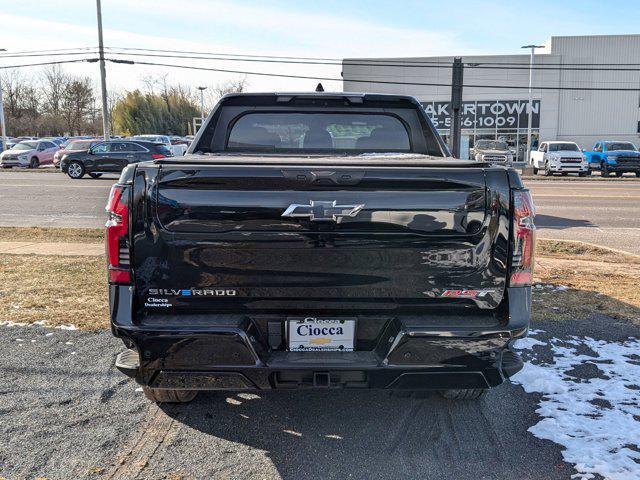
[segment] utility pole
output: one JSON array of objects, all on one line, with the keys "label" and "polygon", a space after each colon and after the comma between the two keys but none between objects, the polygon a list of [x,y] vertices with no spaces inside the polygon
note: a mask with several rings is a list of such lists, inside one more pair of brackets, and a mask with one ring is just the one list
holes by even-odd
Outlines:
[{"label": "utility pole", "polygon": [[532,80],[534,60],[535,49],[544,47],[532,44],[520,47],[530,49],[529,77],[528,98],[528,115],[527,138],[527,142],[526,157],[525,162],[528,164],[531,158],[531,148],[532,126],[532,119],[533,111],[532,104],[533,100],[532,95]]},{"label": "utility pole", "polygon": [[463,66],[461,57],[456,57],[453,62],[452,75],[451,111],[450,144],[451,152],[454,158],[460,158],[461,124],[462,95],[463,91]]},{"label": "utility pole", "polygon": [[200,86],[196,88],[201,91],[200,92],[200,102],[201,118],[201,122],[203,123],[205,118],[204,101],[203,91],[208,87],[202,86]]},{"label": "utility pole", "polygon": [[[2,83],[0,80],[0,120],[1,124],[2,146],[2,151],[7,150],[7,140],[6,125],[4,112],[3,95],[2,87]],[[6,51],[6,49],[0,49],[0,51]]]},{"label": "utility pole", "polygon": [[104,51],[101,6],[101,0],[96,0],[97,10],[98,40],[101,86],[102,108],[103,133],[105,141],[108,141],[110,138],[107,97],[106,74]]}]

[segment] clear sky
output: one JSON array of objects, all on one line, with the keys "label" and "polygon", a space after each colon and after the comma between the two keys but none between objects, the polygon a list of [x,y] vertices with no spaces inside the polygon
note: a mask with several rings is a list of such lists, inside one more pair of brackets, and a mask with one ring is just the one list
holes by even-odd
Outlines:
[{"label": "clear sky", "polygon": [[[365,1],[331,0],[311,1],[150,0],[102,0],[105,45],[116,47],[136,47],[250,54],[332,57],[414,56],[519,53],[521,44],[544,42],[551,35],[640,34],[640,4],[639,0],[617,1],[574,0],[494,1],[369,0]],[[10,51],[97,46],[95,4],[93,0],[0,0],[0,47]],[[128,89],[139,87],[143,76],[169,74],[169,80],[193,86],[200,84],[210,85],[239,76],[209,72],[205,73],[165,68],[108,64],[108,79],[111,86]],[[340,67],[286,65],[201,61],[197,65],[235,69],[339,77]],[[249,88],[253,90],[309,90],[315,87],[315,81],[293,80],[248,76]],[[98,68],[96,64],[64,67],[69,71],[96,76]],[[39,61],[33,58],[17,60],[0,58],[0,66]],[[148,61],[185,64],[193,61],[155,58]],[[340,90],[341,83],[324,82],[327,89]]]}]

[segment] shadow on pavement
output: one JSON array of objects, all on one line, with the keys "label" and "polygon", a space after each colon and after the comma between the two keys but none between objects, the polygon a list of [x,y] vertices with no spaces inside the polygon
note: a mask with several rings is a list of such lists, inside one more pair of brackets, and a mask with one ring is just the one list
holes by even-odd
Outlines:
[{"label": "shadow on pavement", "polygon": [[[436,478],[440,479],[519,478],[553,479],[570,477],[572,469],[562,462],[558,447],[550,442],[540,440],[527,432],[527,428],[537,422],[535,396],[525,394],[520,387],[507,384],[489,393],[483,401],[449,402],[430,392],[404,397],[389,392],[341,390],[223,394],[202,392],[192,404],[183,406],[162,406],[165,412],[183,424],[209,436],[212,444],[219,443],[219,439],[264,451],[281,477],[286,479],[301,478]],[[190,450],[191,465],[206,465],[212,454],[221,455],[217,448],[208,452]],[[192,473],[199,476],[214,473],[200,470]],[[190,428],[183,428],[184,435],[195,434]],[[225,462],[219,458],[214,463]]]},{"label": "shadow on pavement", "polygon": [[593,228],[598,226],[588,220],[574,219],[542,214],[536,214],[535,219],[536,226],[539,228],[544,228],[563,229],[579,227],[588,227]]}]

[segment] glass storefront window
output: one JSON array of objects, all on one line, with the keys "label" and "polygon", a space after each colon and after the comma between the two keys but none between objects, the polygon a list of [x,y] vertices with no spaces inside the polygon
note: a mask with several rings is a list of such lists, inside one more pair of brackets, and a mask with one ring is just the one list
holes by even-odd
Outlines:
[{"label": "glass storefront window", "polygon": [[[481,139],[496,140],[500,140],[506,142],[509,146],[510,150],[514,153],[514,160],[517,162],[526,162],[526,152],[527,134],[526,129],[503,129],[495,130],[479,129],[475,130],[469,129],[462,129],[461,136],[465,139],[461,143],[461,158],[465,159],[469,158],[469,150],[474,146],[476,141]],[[539,129],[532,129],[532,150],[538,147]],[[449,144],[449,130],[440,130],[439,132],[448,146]],[[468,138],[468,147],[466,140]]]}]

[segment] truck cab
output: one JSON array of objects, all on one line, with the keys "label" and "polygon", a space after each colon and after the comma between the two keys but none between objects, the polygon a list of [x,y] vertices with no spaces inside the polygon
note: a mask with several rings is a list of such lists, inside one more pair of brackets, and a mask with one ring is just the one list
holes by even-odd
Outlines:
[{"label": "truck cab", "polygon": [[563,141],[549,141],[540,143],[537,150],[531,152],[530,161],[535,175],[542,171],[545,176],[550,176],[555,173],[559,173],[565,176],[571,173],[576,173],[580,176],[585,176],[590,172],[586,156],[582,152],[580,148],[575,142]]},{"label": "truck cab", "polygon": [[585,152],[591,170],[599,170],[602,177],[609,177],[612,172],[618,177],[620,177],[626,172],[631,172],[640,178],[640,153],[637,148],[633,143],[624,141],[597,141],[592,150]]}]

